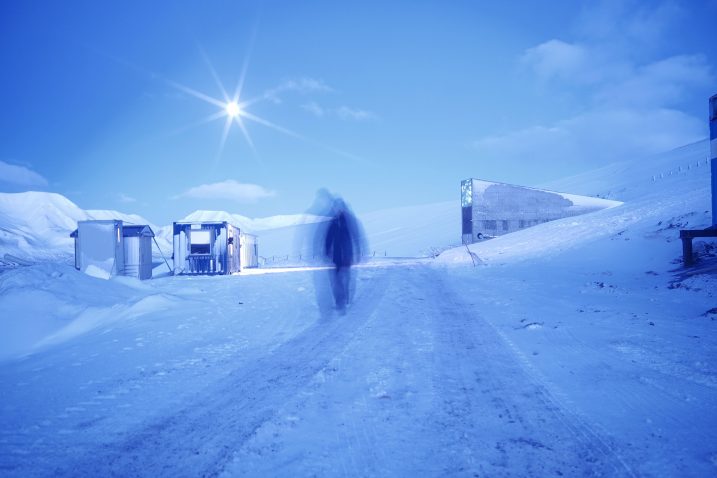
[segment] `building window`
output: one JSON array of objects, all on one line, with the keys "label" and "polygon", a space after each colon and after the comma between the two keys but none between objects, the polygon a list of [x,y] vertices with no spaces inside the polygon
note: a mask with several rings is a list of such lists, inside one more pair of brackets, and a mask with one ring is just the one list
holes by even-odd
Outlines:
[{"label": "building window", "polygon": [[497,230],[497,221],[495,220],[484,220],[483,223],[484,229],[489,230]]},{"label": "building window", "polygon": [[524,220],[520,220],[519,223],[519,228],[523,228],[527,226],[525,226],[525,222]]},{"label": "building window", "polygon": [[505,231],[509,230],[509,221],[503,219],[502,224],[503,231]]},{"label": "building window", "polygon": [[211,253],[209,244],[191,244],[190,250],[190,254],[199,254],[203,255]]},{"label": "building window", "polygon": [[472,179],[469,179],[461,181],[461,204],[463,208],[468,207],[472,205]]}]

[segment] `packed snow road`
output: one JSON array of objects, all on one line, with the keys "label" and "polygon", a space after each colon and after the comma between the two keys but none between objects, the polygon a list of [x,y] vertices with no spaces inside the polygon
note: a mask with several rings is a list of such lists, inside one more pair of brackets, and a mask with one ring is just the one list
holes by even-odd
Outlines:
[{"label": "packed snow road", "polygon": [[576,390],[547,381],[525,352],[462,292],[460,282],[448,271],[412,262],[398,267],[359,268],[355,300],[345,316],[320,309],[325,270],[235,277],[164,278],[126,292],[125,304],[95,311],[113,318],[74,338],[23,359],[0,363],[0,473],[4,476],[594,476],[637,476],[651,473],[639,467],[649,443],[635,443],[611,433],[573,399]]}]

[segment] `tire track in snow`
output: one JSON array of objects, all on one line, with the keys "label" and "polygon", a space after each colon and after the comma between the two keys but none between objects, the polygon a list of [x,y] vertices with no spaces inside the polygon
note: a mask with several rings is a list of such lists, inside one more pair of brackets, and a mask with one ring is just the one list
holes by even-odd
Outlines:
[{"label": "tire track in snow", "polygon": [[[570,445],[571,439],[575,447],[571,451],[576,454],[578,461],[558,460],[560,467],[572,468],[567,476],[581,475],[637,476],[609,440],[585,419],[570,409],[568,396],[558,390],[551,390],[547,381],[513,342],[486,318],[476,313],[475,308],[467,304],[449,288],[441,276],[442,272],[436,271],[435,283],[437,292],[448,306],[442,315],[443,332],[454,350],[464,350],[462,361],[466,363],[468,355],[475,355],[477,360],[489,360],[489,365],[475,381],[488,382],[493,390],[483,388],[482,392],[493,395],[491,399],[497,408],[505,408],[511,424],[517,422],[525,436],[511,439],[511,443],[518,453],[526,445],[533,447],[531,451],[552,452],[559,446]],[[527,462],[526,474],[538,476],[562,471],[542,468],[545,464]],[[465,370],[461,370],[461,382],[465,392],[472,393],[474,389]],[[536,406],[530,401],[538,401],[540,408],[531,412]],[[516,473],[514,468],[503,472],[509,475]],[[553,428],[546,427],[550,416]],[[494,476],[497,470],[491,469],[489,475]],[[498,465],[507,467],[507,463],[492,463]],[[547,438],[553,441],[543,443]],[[473,370],[480,367],[468,367]]]},{"label": "tire track in snow", "polygon": [[363,281],[354,305],[345,316],[335,316],[328,320],[320,320],[298,336],[257,360],[254,364],[240,368],[229,374],[221,384],[207,388],[172,412],[129,433],[124,439],[100,447],[78,461],[54,470],[56,475],[81,476],[218,476],[239,448],[289,400],[309,384],[313,376],[327,365],[352,339],[356,331],[365,325],[372,315],[391,279],[391,273],[385,270],[377,270],[370,281]]}]

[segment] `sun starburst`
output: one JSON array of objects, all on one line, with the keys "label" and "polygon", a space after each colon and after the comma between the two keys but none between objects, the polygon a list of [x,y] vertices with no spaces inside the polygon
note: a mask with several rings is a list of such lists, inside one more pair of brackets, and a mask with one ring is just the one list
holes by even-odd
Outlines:
[{"label": "sun starburst", "polygon": [[225,109],[228,116],[233,118],[238,116],[241,114],[241,110],[238,103],[235,101],[231,101],[227,103],[226,102]]},{"label": "sun starburst", "polygon": [[218,161],[222,154],[233,123],[237,125],[251,149],[255,152],[255,147],[244,120],[248,120],[269,128],[286,135],[318,146],[333,153],[339,154],[352,160],[362,161],[355,156],[325,145],[249,112],[248,108],[259,102],[270,99],[267,94],[246,100],[240,100],[244,83],[248,62],[244,62],[240,77],[233,94],[229,95],[212,64],[205,52],[200,48],[202,56],[215,82],[221,93],[221,99],[215,98],[205,93],[168,79],[164,78],[167,83],[178,90],[219,108],[219,110],[193,124],[181,129],[181,131],[224,118],[225,122],[217,152],[216,161]]}]

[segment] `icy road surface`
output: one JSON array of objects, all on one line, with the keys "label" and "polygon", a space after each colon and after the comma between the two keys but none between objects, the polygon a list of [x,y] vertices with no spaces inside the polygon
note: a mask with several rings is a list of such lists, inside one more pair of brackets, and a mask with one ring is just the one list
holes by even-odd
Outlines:
[{"label": "icy road surface", "polygon": [[[120,282],[96,281],[98,296],[113,290],[118,302],[90,311],[106,320],[86,331],[66,330],[73,338],[24,358],[0,362],[0,476],[493,476],[714,476],[717,457],[717,381],[713,370],[698,360],[715,362],[714,334],[697,336],[690,324],[669,314],[671,300],[690,300],[689,296],[653,294],[649,283],[641,294],[603,277],[598,285],[593,273],[557,272],[546,282],[539,272],[518,275],[509,268],[475,269],[442,269],[415,262],[397,266],[359,269],[356,300],[345,316],[320,314],[313,285],[325,279],[325,270],[233,277],[162,278],[131,288]],[[705,305],[691,302],[696,314]],[[649,278],[662,288],[662,278]]]}]

